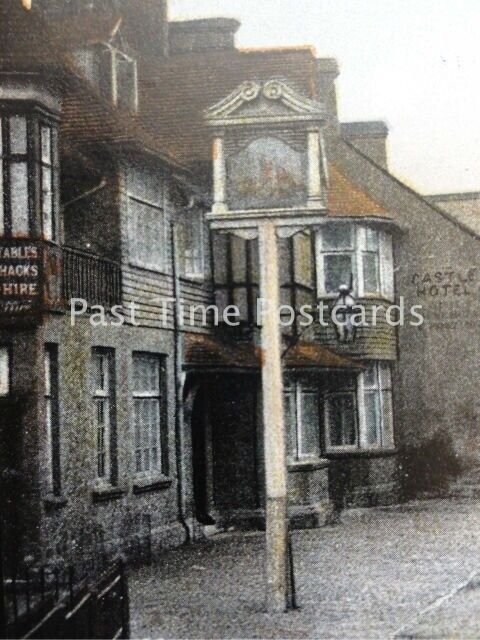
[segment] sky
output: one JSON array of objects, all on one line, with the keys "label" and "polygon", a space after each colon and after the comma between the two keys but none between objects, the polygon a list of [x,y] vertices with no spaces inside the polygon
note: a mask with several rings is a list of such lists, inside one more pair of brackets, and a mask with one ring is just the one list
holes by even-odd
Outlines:
[{"label": "sky", "polygon": [[388,148],[390,168],[398,177],[424,194],[480,190],[480,0],[170,0],[170,19],[185,19],[220,15],[238,18],[243,23],[237,37],[237,47],[315,45],[318,56],[335,57],[341,67],[336,90],[341,121],[384,120],[390,128]]}]

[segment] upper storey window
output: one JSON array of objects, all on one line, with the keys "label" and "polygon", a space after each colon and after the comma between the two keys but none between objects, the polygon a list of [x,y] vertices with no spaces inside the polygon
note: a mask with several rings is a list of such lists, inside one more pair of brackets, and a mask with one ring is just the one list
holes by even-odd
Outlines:
[{"label": "upper storey window", "polygon": [[41,237],[46,240],[58,241],[58,178],[57,129],[55,123],[44,118],[35,112],[18,114],[14,113],[0,113],[0,235],[16,238]]},{"label": "upper storey window", "polygon": [[136,60],[122,51],[108,43],[109,44],[98,44],[77,50],[75,56],[77,63],[89,80],[98,87],[103,96],[114,106],[136,112],[138,107],[137,67]]},{"label": "upper storey window", "polygon": [[133,265],[153,270],[160,271],[164,270],[167,264],[167,249],[168,239],[167,224],[165,215],[166,203],[165,183],[163,174],[152,169],[144,168],[131,168],[128,173],[128,198],[129,232],[130,238],[129,245],[130,261]]},{"label": "upper storey window", "polygon": [[349,285],[357,296],[380,296],[391,300],[394,294],[392,237],[387,233],[367,226],[347,224],[326,225],[317,235],[317,258],[318,292],[321,297],[338,295],[340,285]]}]

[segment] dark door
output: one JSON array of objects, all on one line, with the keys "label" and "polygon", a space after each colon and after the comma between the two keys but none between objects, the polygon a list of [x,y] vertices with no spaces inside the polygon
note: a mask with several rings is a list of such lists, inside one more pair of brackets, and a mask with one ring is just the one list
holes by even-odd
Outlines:
[{"label": "dark door", "polygon": [[214,522],[209,513],[208,482],[208,458],[206,424],[206,406],[204,390],[201,387],[196,394],[193,405],[191,421],[192,431],[193,480],[195,512],[195,515],[198,521],[203,524],[213,524]]}]

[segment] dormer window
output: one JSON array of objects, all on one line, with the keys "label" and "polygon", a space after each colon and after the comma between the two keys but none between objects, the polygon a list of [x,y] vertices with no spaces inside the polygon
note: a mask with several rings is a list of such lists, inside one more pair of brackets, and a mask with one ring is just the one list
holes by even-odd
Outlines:
[{"label": "dormer window", "polygon": [[134,112],[138,110],[137,64],[134,58],[108,43],[102,43],[80,49],[75,52],[75,60],[89,81],[97,87],[108,102],[114,106]]}]

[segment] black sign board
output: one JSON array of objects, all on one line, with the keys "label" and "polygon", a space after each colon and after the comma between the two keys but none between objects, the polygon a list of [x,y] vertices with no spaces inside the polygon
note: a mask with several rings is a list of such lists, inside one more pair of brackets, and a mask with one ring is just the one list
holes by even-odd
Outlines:
[{"label": "black sign board", "polygon": [[27,314],[40,309],[42,301],[42,252],[39,244],[26,240],[2,240],[0,244],[0,314],[7,315]]}]

